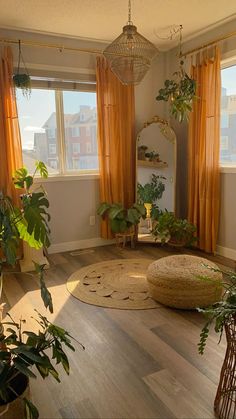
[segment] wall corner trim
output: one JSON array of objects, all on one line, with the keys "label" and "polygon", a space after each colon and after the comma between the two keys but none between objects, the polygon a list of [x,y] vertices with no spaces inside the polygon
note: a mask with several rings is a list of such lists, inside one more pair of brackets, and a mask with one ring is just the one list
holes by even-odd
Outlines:
[{"label": "wall corner trim", "polygon": [[218,245],[216,247],[216,252],[217,254],[225,257],[236,261],[236,249],[229,248]]},{"label": "wall corner trim", "polygon": [[95,238],[92,238],[69,242],[64,242],[52,244],[48,249],[48,253],[51,254],[62,252],[72,251],[80,249],[84,249],[89,248],[101,246],[110,245],[115,243],[115,240],[108,240],[99,237]]}]

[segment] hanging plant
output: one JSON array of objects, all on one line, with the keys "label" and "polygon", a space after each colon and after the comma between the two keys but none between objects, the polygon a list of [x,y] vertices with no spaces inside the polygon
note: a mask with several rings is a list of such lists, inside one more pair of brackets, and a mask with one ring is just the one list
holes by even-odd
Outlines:
[{"label": "hanging plant", "polygon": [[[22,94],[29,99],[31,94],[31,79],[28,73],[28,71],[25,65],[25,64],[21,50],[21,42],[19,39],[19,44],[18,63],[17,70],[16,74],[13,75],[13,81],[14,85],[16,88],[20,88],[22,90]],[[23,64],[23,68],[24,72],[20,69],[21,63]]]},{"label": "hanging plant", "polygon": [[[181,123],[184,119],[188,120],[189,114],[192,110],[193,100],[196,96],[196,81],[189,76],[184,69],[184,61],[180,57],[179,65],[179,71],[173,73],[174,79],[169,79],[165,80],[164,84],[164,88],[161,88],[157,97],[156,98],[157,101],[164,101],[169,102],[169,108],[170,114],[180,121]],[[183,56],[182,55],[182,24],[180,27],[179,55],[179,57]]]}]

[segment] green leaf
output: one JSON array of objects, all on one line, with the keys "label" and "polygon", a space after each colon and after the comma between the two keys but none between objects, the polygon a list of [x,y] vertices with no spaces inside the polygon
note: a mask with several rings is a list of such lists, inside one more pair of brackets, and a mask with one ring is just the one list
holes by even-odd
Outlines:
[{"label": "green leaf", "polygon": [[30,378],[36,378],[36,375],[28,368],[26,363],[18,358],[16,359],[14,359],[14,367],[19,371],[26,376]]},{"label": "green leaf", "polygon": [[45,164],[41,161],[36,161],[35,165],[36,167],[36,171],[39,171],[41,177],[43,178],[47,178],[48,176],[48,170]]},{"label": "green leaf", "polygon": [[25,415],[26,419],[38,419],[39,417],[39,413],[36,407],[31,401],[26,398],[23,398],[23,400],[25,404]]}]

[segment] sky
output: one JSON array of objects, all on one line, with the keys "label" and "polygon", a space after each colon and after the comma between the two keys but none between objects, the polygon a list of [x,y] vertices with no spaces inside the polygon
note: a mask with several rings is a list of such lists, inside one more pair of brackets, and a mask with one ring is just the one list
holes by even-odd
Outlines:
[{"label": "sky", "polygon": [[236,65],[229,67],[221,70],[221,79],[222,87],[227,89],[227,95],[235,95],[236,93]]},{"label": "sky", "polygon": [[[34,140],[34,133],[44,132],[43,126],[51,114],[56,111],[55,102],[55,92],[52,90],[47,90],[33,89],[30,98],[28,99],[22,95],[22,91],[17,88],[17,103],[22,142],[22,148],[29,150],[33,148]],[[68,113],[72,114],[78,112],[81,105],[87,105],[92,107],[96,107],[96,94],[94,93],[67,91],[63,93],[64,113]]]}]

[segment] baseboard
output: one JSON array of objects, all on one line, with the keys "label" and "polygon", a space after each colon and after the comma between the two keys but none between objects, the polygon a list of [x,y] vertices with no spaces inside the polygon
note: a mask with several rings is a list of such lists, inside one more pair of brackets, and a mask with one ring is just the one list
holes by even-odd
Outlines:
[{"label": "baseboard", "polygon": [[233,260],[236,260],[236,250],[234,249],[229,248],[218,245],[216,247],[216,252],[217,254]]},{"label": "baseboard", "polygon": [[99,238],[94,238],[75,241],[69,242],[64,242],[60,243],[52,244],[48,249],[49,254],[57,253],[76,250],[79,249],[84,249],[88,248],[101,246],[113,244],[115,243],[115,240],[108,240],[104,239],[97,237]]}]

